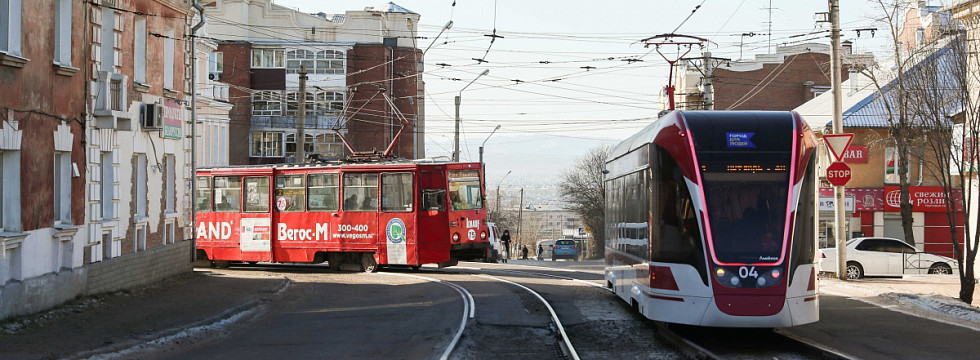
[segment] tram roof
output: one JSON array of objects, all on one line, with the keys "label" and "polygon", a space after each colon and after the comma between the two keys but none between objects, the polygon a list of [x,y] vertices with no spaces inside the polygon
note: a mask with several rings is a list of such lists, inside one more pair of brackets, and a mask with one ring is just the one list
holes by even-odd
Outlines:
[{"label": "tram roof", "polygon": [[389,159],[381,161],[367,161],[363,162],[349,161],[333,161],[321,163],[308,163],[300,164],[290,163],[270,164],[248,165],[235,165],[215,167],[201,167],[196,170],[212,171],[215,170],[240,170],[244,171],[255,170],[280,170],[303,169],[314,169],[328,167],[332,168],[339,167],[373,167],[389,165],[437,165],[460,164],[465,164],[468,162],[455,162],[448,160],[426,158],[424,159]]}]

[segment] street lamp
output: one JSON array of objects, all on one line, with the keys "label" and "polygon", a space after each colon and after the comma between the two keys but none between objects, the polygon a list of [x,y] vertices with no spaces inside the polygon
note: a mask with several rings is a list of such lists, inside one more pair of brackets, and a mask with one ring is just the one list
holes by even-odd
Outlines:
[{"label": "street lamp", "polygon": [[453,22],[454,21],[450,20],[444,26],[430,44],[423,52],[423,55],[434,45],[438,38],[442,35],[444,31],[449,29],[453,26]]},{"label": "street lamp", "polygon": [[455,133],[454,144],[453,161],[458,163],[459,159],[459,146],[460,124],[460,111],[461,95],[462,91],[468,87],[481,77],[489,73],[489,69],[487,69],[482,72],[459,91],[458,95],[455,98],[455,111],[456,115],[455,120]]},{"label": "street lamp", "polygon": [[481,168],[483,165],[483,154],[484,146],[485,144],[494,133],[501,128],[501,125],[497,125],[484,141],[479,148],[479,161],[481,164]]}]

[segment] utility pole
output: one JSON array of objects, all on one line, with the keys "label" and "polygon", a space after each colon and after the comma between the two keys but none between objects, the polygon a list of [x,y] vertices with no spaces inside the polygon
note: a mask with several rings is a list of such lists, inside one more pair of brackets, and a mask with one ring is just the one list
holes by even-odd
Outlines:
[{"label": "utility pole", "polygon": [[191,221],[196,225],[192,227],[194,235],[191,240],[190,253],[190,257],[191,261],[196,261],[196,240],[199,234],[196,233],[197,180],[196,176],[197,164],[197,110],[197,86],[196,82],[197,72],[197,59],[196,57],[197,31],[206,24],[204,11],[206,10],[195,0],[192,5],[200,14],[200,21],[191,28],[191,116],[191,190],[190,194],[191,200]]},{"label": "utility pole", "polygon": [[[843,134],[842,117],[841,67],[839,9],[838,0],[829,0],[829,13],[831,25],[831,60],[833,108],[833,134]],[[835,186],[835,198],[834,202],[835,218],[835,232],[838,260],[838,279],[847,280],[846,267],[846,236],[844,206],[844,186]]]},{"label": "utility pole", "polygon": [[305,163],[306,154],[305,153],[305,131],[306,109],[306,87],[307,73],[305,65],[300,65],[299,74],[298,114],[297,121],[297,138],[296,163]]},{"label": "utility pole", "polygon": [[521,188],[520,191],[519,213],[518,224],[518,239],[517,243],[519,244],[518,246],[523,243],[522,220],[523,204],[523,188]]},{"label": "utility pole", "polygon": [[713,70],[722,64],[729,63],[732,59],[724,58],[712,57],[710,52],[705,51],[701,57],[689,58],[680,59],[686,61],[701,73],[703,81],[704,90],[703,99],[703,110],[714,110],[713,97],[713,87],[712,83],[713,75]]}]

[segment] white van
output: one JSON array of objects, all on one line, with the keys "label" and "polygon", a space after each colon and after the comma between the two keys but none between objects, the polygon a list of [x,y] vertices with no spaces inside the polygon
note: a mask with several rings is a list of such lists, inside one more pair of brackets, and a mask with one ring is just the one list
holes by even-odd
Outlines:
[{"label": "white van", "polygon": [[489,233],[488,238],[491,246],[487,250],[487,254],[485,258],[484,257],[485,262],[490,262],[495,263],[499,261],[504,253],[499,240],[499,233],[497,228],[494,223],[488,222]]}]

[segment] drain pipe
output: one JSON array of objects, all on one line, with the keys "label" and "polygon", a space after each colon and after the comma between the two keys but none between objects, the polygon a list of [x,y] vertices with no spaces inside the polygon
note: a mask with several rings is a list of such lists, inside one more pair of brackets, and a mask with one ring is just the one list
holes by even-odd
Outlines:
[{"label": "drain pipe", "polygon": [[196,221],[196,208],[197,184],[196,180],[197,160],[197,133],[196,129],[197,125],[197,90],[196,86],[197,70],[196,43],[197,45],[197,31],[206,24],[205,19],[204,8],[195,0],[192,6],[200,13],[200,21],[191,28],[191,125],[191,138],[192,136],[191,149],[192,154],[191,163],[191,204],[190,204],[192,216],[191,223],[192,228],[191,251],[190,261],[196,261],[196,239],[198,235],[196,231],[197,226]]}]

